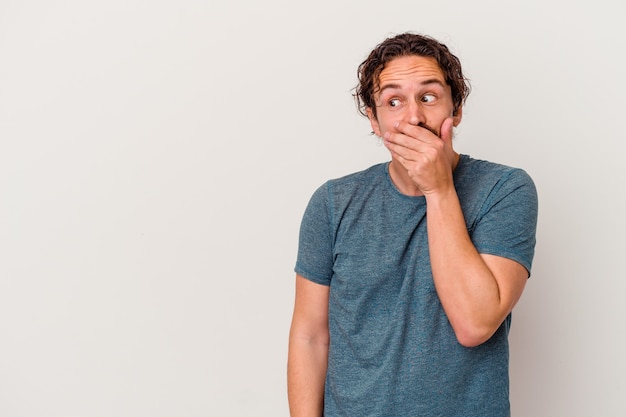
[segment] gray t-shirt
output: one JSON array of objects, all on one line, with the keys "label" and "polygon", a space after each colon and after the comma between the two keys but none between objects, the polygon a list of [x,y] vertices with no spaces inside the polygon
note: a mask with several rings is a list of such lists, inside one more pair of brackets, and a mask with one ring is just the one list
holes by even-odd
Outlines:
[{"label": "gray t-shirt", "polygon": [[[330,343],[324,402],[325,416],[386,416],[496,417],[509,416],[508,335],[510,315],[487,342],[473,348],[466,348],[458,343],[435,290],[431,270],[426,228],[426,203],[424,197],[412,197],[401,194],[390,180],[387,162],[339,179],[328,181],[313,194],[302,220],[295,272],[314,282],[330,286],[329,317]],[[537,195],[533,181],[524,171],[462,155],[454,174],[454,180],[471,238],[478,251],[513,259],[530,271],[534,252],[537,215]]]}]

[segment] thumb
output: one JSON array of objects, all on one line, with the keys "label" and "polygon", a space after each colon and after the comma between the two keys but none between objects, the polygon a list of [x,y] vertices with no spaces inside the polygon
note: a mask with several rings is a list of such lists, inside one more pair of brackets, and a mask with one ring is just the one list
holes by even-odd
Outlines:
[{"label": "thumb", "polygon": [[446,142],[448,142],[452,140],[453,132],[454,125],[452,124],[454,123],[453,118],[449,117],[444,120],[441,127],[441,139],[445,141]]}]

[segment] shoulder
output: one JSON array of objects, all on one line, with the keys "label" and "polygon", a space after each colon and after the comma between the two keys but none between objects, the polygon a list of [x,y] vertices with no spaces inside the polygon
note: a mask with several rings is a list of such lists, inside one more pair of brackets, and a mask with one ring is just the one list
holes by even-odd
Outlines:
[{"label": "shoulder", "polygon": [[308,205],[309,211],[346,205],[355,196],[370,194],[367,189],[375,188],[386,181],[388,176],[387,163],[380,163],[358,172],[351,173],[344,176],[328,180],[317,188],[312,195]]},{"label": "shoulder", "polygon": [[368,184],[377,179],[386,177],[387,173],[387,167],[388,163],[380,163],[360,171],[356,172],[337,178],[328,181],[328,184],[334,187],[349,187],[358,186],[364,184]]},{"label": "shoulder", "polygon": [[328,180],[317,189],[314,194],[318,198],[337,198],[346,197],[353,194],[362,192],[364,189],[376,187],[388,179],[387,163],[380,163],[360,171],[348,174],[344,176]]},{"label": "shoulder", "polygon": [[514,167],[486,160],[473,158],[468,155],[461,155],[459,167],[462,174],[472,176],[493,176],[497,177],[508,176],[510,175],[531,178],[522,168]]},{"label": "shoulder", "polygon": [[477,189],[492,191],[506,189],[516,189],[520,187],[527,188],[535,192],[535,185],[533,180],[529,174],[523,169],[489,161],[473,158],[467,155],[461,155],[460,162],[455,177],[457,188],[461,190],[470,189],[468,190]]},{"label": "shoulder", "polygon": [[459,165],[455,171],[455,186],[465,214],[468,226],[472,227],[487,213],[501,213],[505,216],[518,216],[520,211],[524,212],[527,216],[536,217],[538,202],[537,191],[531,176],[523,169],[483,160],[472,158],[463,154]]}]

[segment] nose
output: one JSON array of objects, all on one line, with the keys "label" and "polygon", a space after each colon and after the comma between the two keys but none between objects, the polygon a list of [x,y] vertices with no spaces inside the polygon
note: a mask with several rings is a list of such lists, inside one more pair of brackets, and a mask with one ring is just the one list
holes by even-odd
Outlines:
[{"label": "nose", "polygon": [[423,113],[421,108],[419,104],[415,102],[411,102],[407,107],[407,112],[405,116],[405,120],[409,123],[416,126],[423,122],[425,122]]}]

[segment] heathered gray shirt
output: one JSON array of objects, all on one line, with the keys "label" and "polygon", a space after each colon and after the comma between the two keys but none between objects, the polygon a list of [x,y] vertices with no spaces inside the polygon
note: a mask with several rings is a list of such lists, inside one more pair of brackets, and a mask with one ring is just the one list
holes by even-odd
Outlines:
[{"label": "heathered gray shirt", "polygon": [[[390,180],[387,162],[360,172],[327,182],[313,194],[302,220],[296,272],[311,281],[330,286],[329,317],[330,345],[324,404],[326,417],[407,416],[473,417],[509,416],[508,335],[510,315],[491,339],[476,348],[465,348],[458,343],[434,288],[430,263],[426,227],[426,205],[424,197],[412,197],[401,194]],[[534,252],[537,215],[537,194],[532,180],[524,171],[462,155],[454,174],[454,180],[471,238],[478,251],[513,259],[530,271]]]}]

